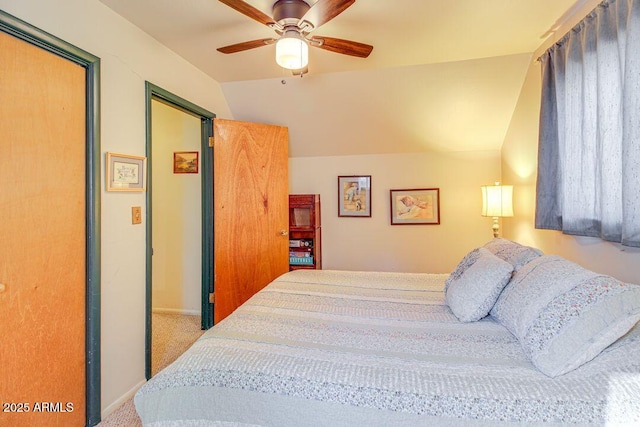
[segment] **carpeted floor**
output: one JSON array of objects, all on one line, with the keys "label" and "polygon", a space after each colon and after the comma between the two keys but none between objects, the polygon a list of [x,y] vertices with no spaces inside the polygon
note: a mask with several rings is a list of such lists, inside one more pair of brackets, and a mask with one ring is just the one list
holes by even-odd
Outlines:
[{"label": "carpeted floor", "polygon": [[[201,316],[195,316],[175,314],[164,314],[154,313],[152,319],[152,375],[154,375],[172,362],[183,353],[205,332],[201,330]],[[98,427],[141,427],[141,422],[135,410],[133,399],[129,399],[99,424]]]}]

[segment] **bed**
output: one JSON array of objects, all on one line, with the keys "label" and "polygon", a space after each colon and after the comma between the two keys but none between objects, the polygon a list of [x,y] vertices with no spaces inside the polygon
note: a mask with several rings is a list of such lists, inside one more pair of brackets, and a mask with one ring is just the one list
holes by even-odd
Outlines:
[{"label": "bed", "polygon": [[[135,405],[144,426],[258,425],[263,426],[370,426],[605,425],[640,424],[640,287],[603,278],[556,257],[544,255],[528,247],[529,254],[503,249],[505,245],[471,250],[452,274],[383,273],[321,270],[297,270],[282,275],[201,337],[185,354],[146,383],[135,396]],[[625,313],[609,321],[605,333],[583,339],[584,333],[571,322],[550,326],[549,310],[568,298],[574,312],[588,306],[588,312],[607,317],[613,310]],[[570,330],[568,347],[580,348],[581,356],[568,358],[557,346],[559,330]],[[530,282],[539,275],[556,282],[573,282],[552,293]],[[575,304],[576,290],[586,285],[591,303]],[[611,288],[604,297],[592,297],[603,283]],[[543,315],[533,314],[542,301],[547,301]],[[485,314],[477,314],[478,305],[490,306]],[[615,298],[614,309],[599,306]],[[588,329],[601,328],[590,317]],[[550,334],[555,336],[552,344],[543,343]],[[497,290],[486,284],[498,281]],[[522,289],[534,289],[533,297]],[[593,350],[594,341],[602,348]],[[565,308],[559,317],[567,318]]]}]

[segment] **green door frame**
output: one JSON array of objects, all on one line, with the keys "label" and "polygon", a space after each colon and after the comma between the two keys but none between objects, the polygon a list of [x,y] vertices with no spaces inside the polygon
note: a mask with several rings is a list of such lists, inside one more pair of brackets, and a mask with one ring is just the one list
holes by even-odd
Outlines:
[{"label": "green door frame", "polygon": [[85,355],[86,391],[86,425],[95,426],[101,420],[100,313],[100,282],[101,278],[100,225],[100,188],[101,183],[100,176],[100,59],[89,53],[0,10],[0,30],[13,36],[73,62],[86,69],[86,190],[85,195],[86,215],[86,271],[85,275],[86,291]]},{"label": "green door frame", "polygon": [[202,208],[202,298],[201,307],[202,329],[209,329],[213,324],[213,306],[209,301],[209,293],[213,292],[213,151],[209,146],[209,138],[213,136],[213,124],[214,114],[147,81],[145,85],[146,97],[146,151],[147,159],[146,232],[147,237],[146,250],[146,322],[145,345],[145,374],[147,379],[151,379],[152,321],[152,232],[152,164],[151,152],[152,136],[152,100],[156,100],[178,109],[201,119],[201,154]]}]

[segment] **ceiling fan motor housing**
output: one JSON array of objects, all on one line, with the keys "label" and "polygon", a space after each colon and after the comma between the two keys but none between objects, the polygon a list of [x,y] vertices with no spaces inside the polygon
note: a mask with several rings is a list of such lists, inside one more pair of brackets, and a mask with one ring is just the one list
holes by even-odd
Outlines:
[{"label": "ceiling fan motor housing", "polygon": [[[306,54],[306,48],[310,46],[337,53],[366,59],[372,51],[373,46],[353,41],[331,37],[315,36],[309,35],[312,31],[330,21],[354,4],[356,0],[315,0],[310,4],[311,0],[277,0],[273,5],[273,18],[243,0],[218,0],[221,2],[248,17],[274,30],[279,38],[267,38],[238,43],[218,48],[219,52],[226,54],[240,52],[276,43],[276,51],[278,55],[278,47],[284,52],[284,46],[289,44],[296,47],[298,57],[302,57],[299,52]],[[296,68],[290,65],[284,67],[291,69],[306,69],[306,58],[300,67]],[[285,58],[283,53],[279,58]]]},{"label": "ceiling fan motor housing", "polygon": [[273,19],[284,27],[291,25],[297,25],[300,20],[310,8],[309,4],[302,0],[277,0],[273,6]]}]

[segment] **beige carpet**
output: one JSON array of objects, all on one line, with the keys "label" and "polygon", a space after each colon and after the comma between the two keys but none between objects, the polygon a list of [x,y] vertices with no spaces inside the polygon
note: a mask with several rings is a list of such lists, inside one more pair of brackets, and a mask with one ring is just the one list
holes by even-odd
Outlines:
[{"label": "beige carpet", "polygon": [[[183,353],[205,332],[201,330],[201,316],[194,316],[174,314],[160,314],[154,313],[152,317],[152,376],[172,362]],[[98,427],[141,427],[141,422],[135,410],[133,399],[129,399],[99,424]]]}]

